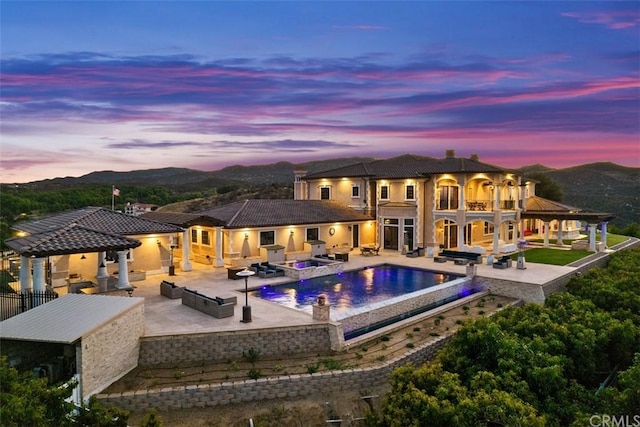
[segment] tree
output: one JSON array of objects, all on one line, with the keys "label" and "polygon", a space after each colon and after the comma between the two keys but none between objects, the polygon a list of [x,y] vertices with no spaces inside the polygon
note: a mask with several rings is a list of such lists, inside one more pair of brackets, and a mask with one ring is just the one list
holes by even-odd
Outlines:
[{"label": "tree", "polygon": [[534,172],[529,175],[529,177],[539,181],[536,185],[536,195],[546,199],[561,202],[563,198],[563,191],[559,184],[549,176],[543,172]]},{"label": "tree", "polygon": [[3,427],[48,427],[52,426],[61,427],[81,426],[86,427],[126,427],[130,412],[114,407],[101,404],[95,398],[91,398],[88,403],[77,409],[72,402],[67,400],[71,395],[73,387],[62,387],[47,384],[47,378],[34,378],[30,372],[21,373],[14,368],[10,367],[6,356],[1,356],[0,361],[0,419]]}]

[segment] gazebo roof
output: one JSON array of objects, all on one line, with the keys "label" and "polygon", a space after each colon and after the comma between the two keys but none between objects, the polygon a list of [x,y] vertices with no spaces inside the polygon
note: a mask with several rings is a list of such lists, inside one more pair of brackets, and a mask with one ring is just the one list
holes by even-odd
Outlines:
[{"label": "gazebo roof", "polygon": [[55,230],[6,240],[4,244],[24,256],[46,257],[44,256],[70,254],[84,252],[97,252],[109,250],[122,250],[134,248],[141,245],[140,241],[122,236],[102,232],[89,229],[75,224]]},{"label": "gazebo roof", "polygon": [[122,250],[134,248],[140,246],[141,242],[128,236],[182,232],[183,228],[176,225],[155,221],[97,207],[88,207],[80,209],[61,213],[34,220],[17,223],[13,228],[27,235],[5,240],[6,245],[24,256],[34,256],[38,257],[88,252],[99,252],[109,250]]},{"label": "gazebo roof", "polygon": [[614,217],[612,213],[592,212],[586,211],[537,196],[531,196],[526,201],[526,207],[521,214],[521,218],[540,219],[545,221],[558,220],[577,220],[591,222],[611,221]]}]

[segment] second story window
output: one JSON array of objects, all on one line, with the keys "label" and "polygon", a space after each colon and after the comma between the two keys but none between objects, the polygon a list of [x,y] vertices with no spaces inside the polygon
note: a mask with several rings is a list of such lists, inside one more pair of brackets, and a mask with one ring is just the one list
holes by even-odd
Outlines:
[{"label": "second story window", "polygon": [[414,185],[407,185],[405,190],[405,199],[408,200],[415,200],[415,189]]},{"label": "second story window", "polygon": [[330,198],[330,187],[321,187],[320,190],[320,199],[323,200],[329,200]]},{"label": "second story window", "polygon": [[445,185],[439,187],[439,204],[438,208],[441,210],[451,210],[458,209],[458,186],[449,186]]},{"label": "second story window", "polygon": [[357,185],[353,185],[352,188],[352,192],[351,197],[354,198],[359,198],[360,196],[360,187]]},{"label": "second story window", "polygon": [[380,199],[383,200],[388,200],[389,198],[389,187],[386,185],[384,185],[380,187]]}]

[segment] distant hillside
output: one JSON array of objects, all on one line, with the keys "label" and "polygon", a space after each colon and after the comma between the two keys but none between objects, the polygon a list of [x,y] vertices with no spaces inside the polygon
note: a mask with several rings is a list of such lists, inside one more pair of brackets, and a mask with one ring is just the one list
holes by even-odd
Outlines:
[{"label": "distant hillside", "polygon": [[228,167],[212,173],[214,177],[232,180],[238,180],[254,184],[275,183],[280,184],[287,183],[285,184],[293,183],[294,175],[294,170],[300,169],[305,170],[309,174],[341,167],[359,163],[367,163],[376,160],[375,158],[363,157],[350,157],[348,158],[342,158],[309,162],[296,164],[288,162],[280,162],[266,165],[246,166],[237,165]]},{"label": "distant hillside", "polygon": [[287,162],[281,162],[263,165],[249,166],[235,165],[216,171],[208,172],[184,168],[167,168],[131,171],[127,172],[105,171],[96,171],[80,177],[66,177],[35,181],[19,185],[27,188],[42,189],[50,189],[88,184],[117,185],[125,184],[130,185],[165,186],[187,191],[193,191],[199,187],[208,189],[225,186],[239,185],[245,183],[256,185],[273,184],[292,184],[294,179],[294,170],[302,169],[310,173],[341,167],[363,162],[372,162],[374,158],[349,157],[296,164]]},{"label": "distant hillside", "polygon": [[631,222],[640,222],[640,168],[632,168],[606,162],[600,162],[562,169],[537,170],[545,173],[562,187],[564,194],[563,203],[568,205],[578,207],[587,210],[612,213],[616,215],[615,224],[623,226]]}]

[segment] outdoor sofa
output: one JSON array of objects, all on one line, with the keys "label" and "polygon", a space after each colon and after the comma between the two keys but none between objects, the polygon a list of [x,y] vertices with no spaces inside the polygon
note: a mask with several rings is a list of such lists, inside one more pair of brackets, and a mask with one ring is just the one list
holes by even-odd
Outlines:
[{"label": "outdoor sofa", "polygon": [[494,261],[493,266],[493,268],[500,269],[512,268],[512,259],[508,256],[502,256]]},{"label": "outdoor sofa", "polygon": [[232,317],[234,314],[234,309],[235,303],[231,301],[225,303],[223,299],[219,298],[213,298],[184,287],[182,294],[182,304],[216,318],[221,318]]},{"label": "outdoor sofa", "polygon": [[161,295],[171,299],[176,299],[181,298],[184,288],[185,287],[178,286],[173,282],[168,281],[164,280],[160,284],[160,293]]}]

